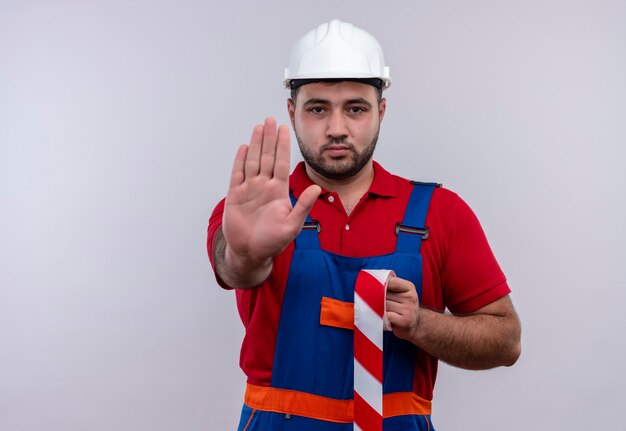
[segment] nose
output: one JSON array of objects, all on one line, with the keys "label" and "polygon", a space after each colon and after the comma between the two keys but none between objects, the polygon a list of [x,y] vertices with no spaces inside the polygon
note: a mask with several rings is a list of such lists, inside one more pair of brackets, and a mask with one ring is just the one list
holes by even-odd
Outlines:
[{"label": "nose", "polygon": [[348,136],[348,131],[346,122],[342,110],[334,110],[328,117],[327,131],[326,132],[327,136],[334,139],[345,138]]}]

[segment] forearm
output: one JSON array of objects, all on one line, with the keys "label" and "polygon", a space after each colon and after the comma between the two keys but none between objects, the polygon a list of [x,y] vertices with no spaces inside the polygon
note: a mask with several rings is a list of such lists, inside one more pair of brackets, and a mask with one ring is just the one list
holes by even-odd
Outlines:
[{"label": "forearm", "polygon": [[252,257],[244,256],[236,256],[229,248],[221,229],[216,232],[213,247],[214,267],[216,272],[219,277],[227,286],[238,289],[243,289],[255,287],[264,282],[270,274],[272,267],[272,259],[263,259],[259,260]]},{"label": "forearm", "polygon": [[419,322],[411,341],[423,350],[449,364],[457,367],[476,370],[493,368],[499,366],[512,366],[517,360],[521,351],[519,321],[514,311],[500,314],[479,314],[464,316],[455,316],[421,308],[419,315]]}]

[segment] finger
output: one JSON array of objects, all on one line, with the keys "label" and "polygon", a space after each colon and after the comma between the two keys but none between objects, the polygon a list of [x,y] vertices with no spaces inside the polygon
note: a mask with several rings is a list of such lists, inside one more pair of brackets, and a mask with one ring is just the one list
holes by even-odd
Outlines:
[{"label": "finger", "polygon": [[414,290],[410,290],[399,292],[393,292],[388,289],[387,291],[386,300],[396,302],[401,302],[399,303],[410,301],[419,301],[418,293]]},{"label": "finger", "polygon": [[388,312],[387,315],[387,319],[389,323],[392,328],[392,330],[396,328],[402,327],[404,321],[403,316],[395,312]]},{"label": "finger", "polygon": [[239,147],[234,160],[232,168],[229,187],[232,188],[237,186],[241,184],[245,179],[244,166],[248,150],[248,146],[244,144]]},{"label": "finger", "polygon": [[408,308],[398,306],[397,308],[390,310],[386,310],[387,314],[386,313],[387,319],[393,326],[403,326],[410,325],[415,319],[416,313]]},{"label": "finger", "polygon": [[386,298],[387,304],[399,303],[401,304],[405,302],[408,296],[395,293],[390,293],[388,290]]},{"label": "finger", "polygon": [[414,284],[409,281],[398,277],[394,277],[389,280],[387,287],[388,291],[395,292],[399,293],[408,292],[415,289]]},{"label": "finger", "polygon": [[398,323],[398,320],[401,319],[401,315],[397,313],[394,311],[387,310],[387,319],[392,325],[392,326]]},{"label": "finger", "polygon": [[321,192],[321,188],[317,185],[312,185],[303,191],[286,221],[293,226],[298,226],[300,229],[314,204],[317,198]]},{"label": "finger", "polygon": [[277,141],[277,145],[275,154],[274,177],[281,180],[288,181],[290,170],[290,141],[289,128],[282,124],[278,130]]},{"label": "finger", "polygon": [[387,299],[385,303],[385,311],[387,314],[388,315],[396,312],[398,305],[398,303]]},{"label": "finger", "polygon": [[273,173],[276,156],[277,136],[275,119],[267,117],[263,127],[263,139],[260,160],[260,164],[259,171],[260,175],[264,175],[271,178]]},{"label": "finger", "polygon": [[408,302],[405,297],[405,300],[401,300],[398,298],[388,298],[386,299],[385,310],[388,312],[393,312],[401,314],[402,314],[402,309],[403,311],[408,304]]},{"label": "finger", "polygon": [[260,157],[262,145],[264,129],[262,125],[257,125],[253,130],[251,137],[246,159],[245,160],[245,177],[248,178],[258,175],[259,171]]}]

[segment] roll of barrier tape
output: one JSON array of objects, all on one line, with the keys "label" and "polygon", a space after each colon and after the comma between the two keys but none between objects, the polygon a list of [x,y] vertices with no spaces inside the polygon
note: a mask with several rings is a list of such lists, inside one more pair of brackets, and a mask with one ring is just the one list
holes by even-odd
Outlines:
[{"label": "roll of barrier tape", "polygon": [[354,306],[354,431],[382,431],[383,409],[383,331],[392,329],[388,321],[385,309],[387,284],[395,274],[389,270],[363,270],[358,274],[355,286]]}]

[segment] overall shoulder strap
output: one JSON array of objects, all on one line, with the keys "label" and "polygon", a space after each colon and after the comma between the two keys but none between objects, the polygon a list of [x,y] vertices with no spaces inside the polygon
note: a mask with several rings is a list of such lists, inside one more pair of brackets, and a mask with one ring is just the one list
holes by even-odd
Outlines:
[{"label": "overall shoulder strap", "polygon": [[[310,215],[308,215],[301,231],[294,241],[296,249],[320,249],[320,244],[318,234],[321,228],[320,223],[311,219]],[[297,200],[290,192],[290,198],[293,206],[296,205]]]},{"label": "overall shoulder strap", "polygon": [[442,184],[411,181],[413,188],[402,222],[396,225],[396,235],[398,236],[396,248],[396,252],[411,253],[419,253],[422,240],[427,239],[429,232],[425,222],[432,194],[435,188]]}]

